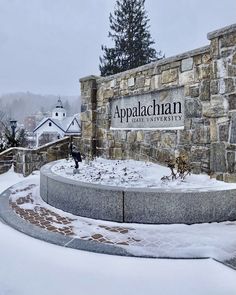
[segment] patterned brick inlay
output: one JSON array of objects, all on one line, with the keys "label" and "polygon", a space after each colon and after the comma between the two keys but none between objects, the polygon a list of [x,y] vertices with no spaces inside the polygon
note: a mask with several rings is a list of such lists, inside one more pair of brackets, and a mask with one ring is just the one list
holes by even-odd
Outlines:
[{"label": "patterned brick inlay", "polygon": [[[36,185],[32,184],[23,188],[12,191],[12,196],[9,200],[9,203],[14,212],[23,219],[45,230],[62,234],[66,236],[77,236],[81,239],[116,245],[121,245],[125,246],[142,243],[141,239],[136,239],[128,234],[135,230],[133,228],[118,226],[111,226],[100,224],[98,225],[94,224],[88,220],[83,220],[83,223],[90,228],[87,233],[83,231],[83,234],[80,235],[76,234],[74,225],[73,224],[74,221],[78,221],[80,217],[75,218],[75,219],[63,216],[51,210],[46,207],[43,206],[43,202],[41,199],[39,204],[37,200],[33,194],[32,190]],[[20,194],[19,198],[16,194]],[[83,225],[81,225],[81,229],[83,229]],[[22,197],[22,192],[25,193]]]}]

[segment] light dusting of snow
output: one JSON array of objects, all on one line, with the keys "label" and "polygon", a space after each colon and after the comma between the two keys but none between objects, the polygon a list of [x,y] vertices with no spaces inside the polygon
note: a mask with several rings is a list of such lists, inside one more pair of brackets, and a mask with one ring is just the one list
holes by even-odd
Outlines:
[{"label": "light dusting of snow", "polygon": [[162,176],[170,175],[170,169],[154,163],[130,160],[109,160],[101,158],[97,158],[88,164],[83,162],[80,165],[78,174],[73,174],[74,166],[73,160],[62,160],[57,162],[52,168],[53,172],[64,177],[84,182],[104,185],[136,188],[158,188],[167,190],[178,189],[184,191],[196,190],[197,189],[201,191],[236,189],[236,184],[230,184],[212,179],[207,175],[197,175],[193,174],[186,177],[184,181],[178,180],[166,182],[161,181]]}]

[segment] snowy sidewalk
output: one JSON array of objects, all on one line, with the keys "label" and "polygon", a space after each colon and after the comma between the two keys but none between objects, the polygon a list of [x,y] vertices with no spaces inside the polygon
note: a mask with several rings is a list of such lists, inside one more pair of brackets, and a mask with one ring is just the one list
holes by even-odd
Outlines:
[{"label": "snowy sidewalk", "polygon": [[[15,230],[5,225],[0,222],[0,233],[1,237],[0,252],[1,263],[0,268],[0,295],[8,294],[17,295],[21,294],[48,295],[83,294],[90,295],[94,294],[125,295],[131,294],[142,295],[146,294],[153,295],[159,294],[172,295],[200,295],[236,295],[235,271],[211,259],[136,259],[129,257],[122,257],[111,255],[101,255],[57,246],[50,243],[46,243],[38,239],[34,239]],[[32,207],[38,206],[57,214],[64,219],[59,221],[63,223],[70,222],[73,226],[73,235],[63,234],[50,231],[24,220],[9,207],[9,199],[2,194],[0,198],[1,204],[8,205],[9,211],[4,213],[8,216],[15,216],[18,222],[17,227],[22,232],[26,227],[31,228],[33,233],[39,229],[43,235],[43,239],[52,235],[57,235],[64,241],[76,238],[75,225],[76,220],[71,221],[72,217],[55,211],[44,203],[35,206],[30,200],[27,204],[22,199],[17,207],[29,206],[24,208],[31,211]],[[31,185],[37,185],[38,174],[25,178],[9,170],[6,174],[0,176],[0,193],[10,185],[24,180],[24,184],[15,186],[14,191],[22,189]],[[19,191],[13,195],[13,204],[26,193]],[[236,248],[233,242],[230,253]],[[36,186],[32,186],[31,190],[37,190]],[[163,236],[167,227],[163,226]],[[222,244],[224,240],[224,233],[222,233]],[[4,208],[0,207],[0,215]],[[166,231],[166,237],[171,238]],[[70,225],[64,223],[62,227]],[[179,236],[180,231],[174,236]],[[26,195],[31,192],[28,190]],[[172,227],[171,231],[176,230]],[[187,226],[183,227],[192,228]]]},{"label": "snowy sidewalk", "polygon": [[236,256],[236,222],[229,222],[205,224],[186,225],[182,224],[166,225],[123,224],[91,219],[80,217],[64,212],[49,205],[44,202],[39,195],[39,176],[37,178],[25,181],[12,187],[10,191],[9,202],[11,210],[17,214],[21,219],[50,233],[57,233],[66,237],[70,237],[72,241],[80,240],[97,243],[100,248],[110,246],[114,246],[126,251],[126,255],[135,256],[160,257],[177,258],[205,258],[210,257],[222,261],[229,260]]}]

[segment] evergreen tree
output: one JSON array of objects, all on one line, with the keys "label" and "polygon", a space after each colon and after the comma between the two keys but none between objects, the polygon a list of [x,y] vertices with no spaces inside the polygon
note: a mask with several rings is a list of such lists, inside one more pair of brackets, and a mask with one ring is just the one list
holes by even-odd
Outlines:
[{"label": "evergreen tree", "polygon": [[5,139],[6,144],[6,148],[15,147],[26,147],[28,144],[27,135],[25,131],[25,129],[21,129],[17,130],[15,136],[13,135],[11,130],[7,127],[5,129],[5,134],[4,134],[6,141]]},{"label": "evergreen tree", "polygon": [[103,57],[100,57],[100,66],[99,66],[102,76],[106,76],[130,69],[149,63],[156,60],[161,57],[161,52],[156,52],[156,50],[151,47],[154,43],[151,37],[148,24],[149,20],[144,5],[146,0],[117,0],[114,15],[110,14],[109,18],[111,31],[110,31],[108,36],[114,41],[114,48],[107,48],[106,46],[102,46],[103,53]]}]

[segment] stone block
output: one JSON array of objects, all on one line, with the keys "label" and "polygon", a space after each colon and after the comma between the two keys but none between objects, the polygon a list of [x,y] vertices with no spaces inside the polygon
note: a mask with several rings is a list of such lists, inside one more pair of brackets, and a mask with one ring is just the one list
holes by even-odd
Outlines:
[{"label": "stone block", "polygon": [[175,148],[175,147],[177,143],[177,133],[175,132],[166,132],[161,135],[160,147],[163,148]]},{"label": "stone block", "polygon": [[206,64],[202,65],[201,65],[197,67],[197,69],[198,79],[201,80],[210,78],[210,65],[204,65]]},{"label": "stone block", "polygon": [[227,171],[226,166],[226,155],[225,144],[223,143],[212,143],[210,147],[210,166],[211,172],[220,172],[222,173]]},{"label": "stone block", "polygon": [[140,142],[144,140],[144,132],[142,131],[138,131],[136,137],[136,141]]},{"label": "stone block", "polygon": [[217,69],[217,61],[215,60],[214,59],[210,65],[210,78],[212,79],[216,79],[218,78]]},{"label": "stone block", "polygon": [[193,61],[195,65],[200,65],[202,62],[202,55],[197,55],[193,57]]},{"label": "stone block", "polygon": [[152,73],[150,74],[152,75],[156,75],[157,73],[157,75],[161,74],[161,66],[155,65]]},{"label": "stone block", "polygon": [[153,132],[149,131],[145,131],[144,134],[144,143],[146,144],[150,144],[151,140],[151,133]]},{"label": "stone block", "polygon": [[216,64],[216,68],[217,78],[225,78],[227,75],[227,63],[224,59],[220,59],[218,60],[217,60]]},{"label": "stone block", "polygon": [[228,76],[231,77],[236,77],[236,66],[234,65],[228,65]]},{"label": "stone block", "polygon": [[154,75],[151,79],[151,88],[152,90],[159,89],[161,86],[161,75]]},{"label": "stone block", "polygon": [[198,144],[206,144],[210,143],[210,127],[208,126],[204,126],[204,123],[200,122],[198,123],[196,123],[193,125],[192,138],[193,143]]},{"label": "stone block", "polygon": [[123,159],[123,153],[122,148],[113,148],[113,158],[116,159]]},{"label": "stone block", "polygon": [[209,149],[207,147],[199,146],[192,146],[191,148],[190,157],[190,161],[193,162],[197,162],[201,163],[203,161],[208,161],[209,159]]},{"label": "stone block", "polygon": [[233,174],[224,174],[224,181],[230,183],[236,183],[236,174],[235,173]]},{"label": "stone block", "polygon": [[150,146],[146,145],[141,145],[140,149],[140,153],[143,155],[147,156],[148,158],[145,159],[148,160],[148,159],[150,155]]},{"label": "stone block", "polygon": [[236,46],[236,34],[235,32],[231,32],[233,33],[223,35],[220,39],[220,46],[221,48],[226,47]]},{"label": "stone block", "polygon": [[232,57],[232,64],[235,65],[236,65],[236,52],[235,52]]},{"label": "stone block", "polygon": [[90,110],[82,112],[80,114],[80,120],[86,122],[87,121],[91,121],[92,119],[92,111]]},{"label": "stone block", "polygon": [[213,95],[215,96],[211,96],[211,102],[208,108],[204,108],[203,113],[204,116],[214,118],[221,117],[225,116],[228,110],[228,103],[224,96],[218,95]]},{"label": "stone block", "polygon": [[192,97],[198,97],[199,95],[199,86],[191,86],[193,87],[190,86],[189,92],[189,96]]},{"label": "stone block", "polygon": [[226,78],[224,79],[225,87],[225,91],[226,93],[230,93],[235,91],[235,87],[234,80],[233,78]]},{"label": "stone block", "polygon": [[93,132],[93,127],[92,122],[82,122],[82,131],[83,137],[91,137]]},{"label": "stone block", "polygon": [[180,145],[189,144],[191,143],[192,135],[192,131],[190,130],[180,130],[179,133],[178,144]]},{"label": "stone block", "polygon": [[233,112],[231,115],[230,133],[230,143],[235,144],[236,144],[236,112]]},{"label": "stone block", "polygon": [[149,78],[145,78],[145,81],[144,86],[150,86],[151,82],[151,79]]},{"label": "stone block", "polygon": [[228,122],[224,124],[220,124],[219,127],[219,140],[221,141],[228,142],[229,136],[229,124]]},{"label": "stone block", "polygon": [[202,80],[200,86],[200,100],[205,101],[209,100],[210,98],[210,80]]},{"label": "stone block", "polygon": [[116,80],[114,79],[110,81],[110,87],[113,88],[114,88],[116,84]]},{"label": "stone block", "polygon": [[115,141],[116,140],[126,141],[127,137],[127,132],[122,130],[116,130],[114,131],[113,132]]},{"label": "stone block", "polygon": [[138,76],[136,79],[136,87],[139,88],[143,88],[145,84],[145,77],[143,76]]},{"label": "stone block", "polygon": [[152,132],[151,131],[150,137],[150,141],[151,143],[160,141],[161,139],[161,131],[157,130]]},{"label": "stone block", "polygon": [[81,104],[81,113],[85,112],[86,110],[87,112],[87,104]]},{"label": "stone block", "polygon": [[211,142],[214,142],[218,141],[218,127],[216,121],[216,119],[210,119],[210,138]]},{"label": "stone block", "polygon": [[232,51],[231,47],[230,49],[228,48],[224,48],[220,50],[220,54],[221,58],[228,58],[230,55],[231,57]]},{"label": "stone block", "polygon": [[205,64],[210,62],[211,61],[211,57],[210,53],[206,53],[202,55],[202,62]]},{"label": "stone block", "polygon": [[129,144],[130,144],[136,141],[136,132],[135,131],[131,131],[127,133],[127,140]]},{"label": "stone block", "polygon": [[174,150],[161,148],[162,149],[157,149],[156,156],[156,158],[157,162],[161,163],[165,165],[166,165],[166,161],[168,161],[174,158],[175,154],[174,155]]},{"label": "stone block", "polygon": [[106,137],[107,134],[107,131],[106,130],[101,128],[97,128],[96,135],[97,139],[106,139],[107,135]]},{"label": "stone block", "polygon": [[219,42],[218,38],[215,38],[211,40],[210,53],[213,58],[217,58],[219,55]]},{"label": "stone block", "polygon": [[194,73],[192,69],[191,71],[189,71],[183,72],[179,74],[179,84],[182,85],[190,84],[194,82]]},{"label": "stone block", "polygon": [[228,169],[227,169],[229,173],[235,173],[236,171],[236,155],[235,157],[236,153],[234,152],[230,152],[232,151],[228,152],[227,153],[227,165]]},{"label": "stone block", "polygon": [[193,58],[185,58],[187,59],[183,59],[181,62],[181,71],[183,72],[187,71],[192,70],[193,66]]},{"label": "stone block", "polygon": [[217,94],[218,94],[219,90],[219,80],[211,80],[210,83],[210,93],[214,95]]},{"label": "stone block", "polygon": [[[122,90],[127,89],[128,85],[128,81],[126,79],[122,79],[120,82],[120,90]],[[130,86],[129,86],[130,88],[132,83],[133,84],[132,87],[134,84],[134,78],[132,77],[130,81]]]},{"label": "stone block", "polygon": [[112,98],[114,96],[114,92],[113,89],[107,89],[104,91],[103,98],[105,99]]},{"label": "stone block", "polygon": [[178,77],[178,69],[176,68],[172,68],[174,69],[170,69],[162,72],[161,77],[162,84],[166,84],[177,81]]},{"label": "stone block", "polygon": [[128,87],[132,87],[136,84],[135,83],[134,77],[130,77],[128,80]]},{"label": "stone block", "polygon": [[205,192],[193,191],[182,191],[168,192],[164,190],[153,190],[148,192],[144,189],[139,189],[139,191],[129,189],[125,192],[124,199],[124,222],[155,223],[167,224],[172,223],[184,223],[189,224],[202,222],[206,223],[210,222],[228,220],[234,220],[236,217],[236,210],[231,210],[234,208],[236,199],[234,190],[222,191],[209,191]]},{"label": "stone block", "polygon": [[185,100],[185,117],[188,118],[197,117],[201,117],[202,115],[202,107],[200,101],[196,98],[189,98]]},{"label": "stone block", "polygon": [[236,93],[234,93],[227,96],[229,106],[229,110],[236,110]]}]

